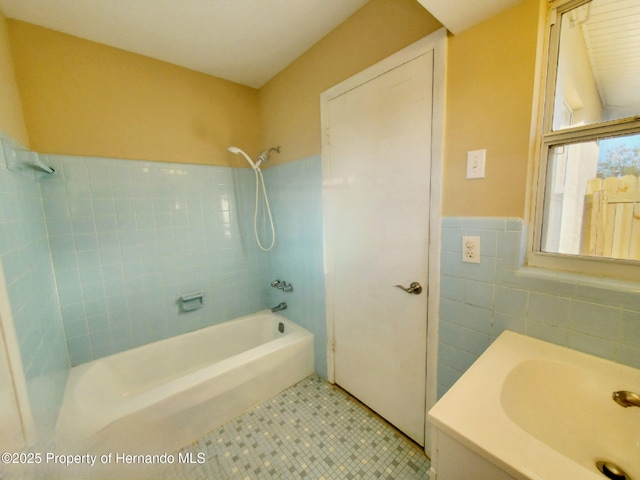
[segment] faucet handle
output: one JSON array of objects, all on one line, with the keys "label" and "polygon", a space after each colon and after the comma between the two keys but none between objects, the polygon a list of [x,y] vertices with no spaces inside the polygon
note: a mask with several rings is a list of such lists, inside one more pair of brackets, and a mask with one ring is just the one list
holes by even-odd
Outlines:
[{"label": "faucet handle", "polygon": [[272,287],[280,289],[284,291],[285,292],[292,292],[293,290],[293,285],[284,281],[282,281],[278,279],[275,280],[270,283]]}]

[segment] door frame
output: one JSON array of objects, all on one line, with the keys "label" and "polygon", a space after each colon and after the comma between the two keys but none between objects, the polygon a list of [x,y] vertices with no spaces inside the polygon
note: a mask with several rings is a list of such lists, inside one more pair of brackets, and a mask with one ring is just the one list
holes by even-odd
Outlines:
[{"label": "door frame", "polygon": [[[440,281],[442,177],[444,150],[447,33],[446,28],[442,28],[320,94],[321,107],[323,203],[327,201],[328,189],[336,182],[331,177],[328,149],[329,129],[328,105],[331,100],[401,65],[433,50],[433,78],[431,152],[431,176],[429,224],[428,285],[426,384],[426,412],[437,402],[437,370],[438,348]],[[332,264],[331,253],[324,237],[324,271],[326,292],[327,368],[329,382],[335,383],[334,336],[334,309],[332,273],[327,266]],[[431,452],[430,424],[425,421],[425,451],[429,456]],[[327,212],[324,208],[325,223]]]},{"label": "door frame", "polygon": [[0,368],[7,369],[4,373],[9,375],[11,384],[6,386],[13,395],[14,404],[6,407],[17,413],[22,432],[8,432],[14,445],[1,445],[6,449],[12,448],[16,452],[26,446],[33,446],[37,439],[35,421],[31,411],[26,381],[10,305],[8,291],[3,269],[0,262],[0,343],[0,353],[3,357],[0,361],[4,363]]}]

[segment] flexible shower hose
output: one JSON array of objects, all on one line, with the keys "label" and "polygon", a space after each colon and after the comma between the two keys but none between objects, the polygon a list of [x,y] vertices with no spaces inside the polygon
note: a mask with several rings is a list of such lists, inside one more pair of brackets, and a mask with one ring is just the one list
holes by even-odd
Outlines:
[{"label": "flexible shower hose", "polygon": [[[264,251],[269,251],[274,247],[275,241],[275,232],[273,220],[270,208],[269,202],[261,169],[258,167],[254,169],[256,177],[255,202],[254,217],[254,232],[257,243],[260,249]],[[271,243],[267,248],[262,244],[258,234],[257,224],[257,220],[259,201],[259,185],[261,182],[263,196],[271,227]]]}]

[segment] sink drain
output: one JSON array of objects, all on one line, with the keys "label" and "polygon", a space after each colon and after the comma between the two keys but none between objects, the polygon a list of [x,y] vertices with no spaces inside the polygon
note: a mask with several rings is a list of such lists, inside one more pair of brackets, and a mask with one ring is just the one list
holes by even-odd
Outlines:
[{"label": "sink drain", "polygon": [[605,461],[597,461],[596,465],[599,471],[605,476],[610,479],[615,480],[631,480],[631,477],[624,472],[624,470],[615,464],[611,462]]}]

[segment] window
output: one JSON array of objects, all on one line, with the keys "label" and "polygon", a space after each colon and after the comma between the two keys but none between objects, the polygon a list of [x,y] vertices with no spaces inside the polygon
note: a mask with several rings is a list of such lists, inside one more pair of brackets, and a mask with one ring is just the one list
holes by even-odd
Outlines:
[{"label": "window", "polygon": [[537,181],[535,222],[532,249],[528,264],[595,274],[640,279],[640,33],[640,0],[565,0],[552,4],[549,22],[547,81],[545,94]]}]

